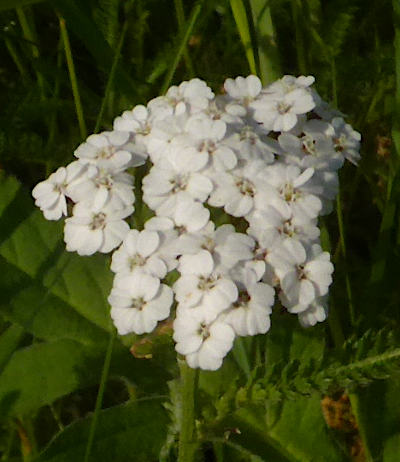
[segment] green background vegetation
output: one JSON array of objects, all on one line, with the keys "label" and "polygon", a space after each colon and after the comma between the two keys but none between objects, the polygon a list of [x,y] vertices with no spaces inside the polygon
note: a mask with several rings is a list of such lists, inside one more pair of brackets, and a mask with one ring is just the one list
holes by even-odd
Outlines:
[{"label": "green background vegetation", "polygon": [[[162,461],[190,460],[194,447],[198,461],[340,462],[351,461],[400,461],[400,227],[400,1],[379,0],[206,0],[198,2],[175,0],[0,0],[0,385],[0,461]],[[110,129],[114,116],[165,91],[169,85],[196,76],[206,80],[217,93],[227,77],[257,73],[265,84],[285,74],[314,74],[318,93],[347,115],[347,121],[363,134],[361,166],[346,165],[341,172],[341,188],[335,213],[321,222],[324,248],[331,251],[335,266],[335,281],[331,291],[329,322],[303,330],[292,316],[277,309],[273,314],[271,331],[265,336],[238,340],[220,371],[199,373],[194,410],[187,406],[188,383],[195,379],[181,364],[181,380],[168,324],[144,339],[133,336],[117,338],[111,326],[106,298],[111,286],[108,256],[84,258],[64,252],[61,223],[46,222],[33,204],[29,189],[59,166],[71,162],[74,150],[90,133]],[[191,411],[195,414],[196,445],[178,444],[181,429],[187,430]]]}]

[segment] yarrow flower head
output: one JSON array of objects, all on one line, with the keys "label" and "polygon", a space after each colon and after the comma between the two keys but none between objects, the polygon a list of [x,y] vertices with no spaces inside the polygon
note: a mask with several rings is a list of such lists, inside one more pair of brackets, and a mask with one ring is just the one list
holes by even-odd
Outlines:
[{"label": "yarrow flower head", "polygon": [[[338,189],[338,170],[346,160],[354,164],[359,162],[360,134],[343,120],[343,115],[324,102],[313,87],[314,76],[286,76],[264,88],[256,75],[225,80],[223,95],[215,95],[205,82],[196,78],[171,87],[166,94],[125,112],[114,120],[113,130],[89,136],[75,151],[75,160],[65,167],[61,167],[34,188],[31,194],[47,220],[57,220],[65,216],[64,238],[67,250],[84,256],[112,252],[111,270],[115,273],[113,287],[108,298],[111,308],[111,316],[120,335],[151,333],[159,322],[174,316],[173,326],[177,352],[184,355],[190,367],[212,370],[218,369],[238,336],[265,334],[269,331],[276,295],[287,312],[297,315],[301,326],[308,327],[325,320],[328,312],[328,297],[334,269],[329,254],[321,249],[318,218],[330,211]],[[140,192],[133,189],[142,177]],[[143,171],[135,180],[133,172]],[[134,208],[138,196],[143,201]],[[140,229],[130,229],[133,222]]]}]

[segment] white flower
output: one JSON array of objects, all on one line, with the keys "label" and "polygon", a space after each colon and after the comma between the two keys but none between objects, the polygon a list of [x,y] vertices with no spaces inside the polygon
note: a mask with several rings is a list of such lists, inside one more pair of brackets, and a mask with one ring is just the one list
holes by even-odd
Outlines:
[{"label": "white flower", "polygon": [[159,247],[158,248],[154,255],[159,256],[165,263],[169,272],[176,268],[178,264],[177,256],[181,253],[177,249],[177,242],[179,234],[178,230],[177,230],[173,220],[167,217],[159,217],[155,216],[145,222],[145,230],[153,231],[157,231],[160,241]]},{"label": "white flower", "polygon": [[79,158],[82,163],[90,163],[101,167],[111,171],[115,170],[120,171],[124,168],[140,166],[145,162],[145,157],[141,151],[137,152],[134,144],[130,142],[130,132],[113,131],[111,132],[105,132],[89,136],[86,141],[77,148],[74,155]]},{"label": "white flower", "polygon": [[119,249],[113,253],[111,266],[111,270],[116,273],[123,274],[128,274],[132,272],[139,271],[155,276],[162,279],[167,275],[167,264],[155,254],[160,245],[160,237],[156,231],[144,230],[140,232],[136,230],[130,230]]},{"label": "white flower", "polygon": [[73,216],[65,220],[64,235],[67,251],[76,251],[80,255],[91,255],[96,252],[108,253],[119,245],[129,231],[129,226],[123,219],[133,213],[133,207],[129,206],[123,209],[117,211],[109,207],[103,208],[101,212],[87,206],[82,202],[75,205],[73,209]]},{"label": "white flower", "polygon": [[231,148],[222,143],[226,133],[226,123],[221,120],[214,120],[205,116],[196,115],[189,118],[186,124],[185,130],[187,134],[182,136],[181,142],[187,149],[191,149],[198,156],[203,159],[204,165],[208,162],[216,171],[224,171],[229,170],[235,167],[237,162],[237,158]]},{"label": "white flower", "polygon": [[107,204],[112,208],[119,210],[133,204],[135,200],[135,196],[133,190],[133,176],[117,170],[112,172],[94,165],[88,165],[87,174],[81,180],[69,185],[67,189],[67,195],[75,202],[84,202],[99,211]]},{"label": "white flower", "polygon": [[188,232],[194,232],[199,231],[207,225],[210,215],[210,211],[204,207],[201,203],[192,199],[189,195],[182,193],[179,197],[173,216],[173,219],[177,227],[182,228]]},{"label": "white flower", "polygon": [[47,220],[59,220],[63,215],[67,216],[67,206],[66,199],[68,186],[72,185],[85,175],[86,167],[78,162],[72,162],[66,167],[61,167],[57,169],[57,171],[51,174],[48,179],[37,184],[32,191],[32,194],[35,199],[35,203],[41,210]]},{"label": "white flower", "polygon": [[202,174],[197,172],[203,165],[196,165],[196,162],[199,158],[184,152],[179,156],[180,150],[177,154],[171,156],[170,160],[164,159],[152,168],[149,173],[143,180],[143,199],[151,209],[156,211],[157,215],[172,216],[181,197],[183,192],[194,200],[198,200],[204,202],[208,197],[213,188],[213,184],[209,178]]},{"label": "white flower", "polygon": [[355,165],[357,165],[360,158],[359,150],[360,146],[361,137],[360,133],[356,131],[340,117],[335,117],[331,122],[335,130],[335,134],[334,141],[336,153],[337,152],[341,153],[344,157]]},{"label": "white flower", "polygon": [[338,170],[343,164],[343,156],[335,151],[333,142],[334,132],[332,125],[319,120],[311,120],[303,125],[302,132],[305,134],[300,138],[288,133],[284,133],[279,136],[279,143],[284,152],[283,158],[286,163],[297,165],[301,168],[312,167],[316,169]]},{"label": "white flower", "polygon": [[259,196],[255,196],[255,204],[256,208],[262,209],[269,205],[273,206],[283,215],[287,214],[286,210],[290,209],[294,215],[306,216],[312,219],[317,217],[322,208],[322,204],[319,196],[322,190],[322,186],[313,180],[314,169],[309,168],[302,172],[298,167],[291,165],[287,165],[276,163],[265,170],[265,179],[275,190],[275,195],[270,191],[266,194],[261,192]]},{"label": "white flower", "polygon": [[222,364],[223,359],[232,347],[235,336],[234,332],[231,326],[224,322],[217,319],[211,323],[207,322],[201,310],[196,311],[194,310],[183,309],[178,311],[177,316],[174,322],[174,333],[173,337],[176,342],[176,350],[181,354],[186,355],[186,360],[190,367],[195,368],[200,368],[206,370],[217,370]]},{"label": "white flower", "polygon": [[251,161],[258,159],[262,160],[265,164],[270,164],[275,160],[274,153],[281,153],[281,149],[276,140],[272,139],[267,136],[269,131],[265,130],[262,125],[249,123],[247,124],[235,126],[235,131],[229,135],[225,141],[226,145],[233,149],[238,159],[241,159]]},{"label": "white flower", "polygon": [[328,313],[327,302],[327,296],[319,297],[309,305],[309,307],[304,311],[299,313],[298,316],[300,324],[304,327],[308,327],[313,326],[318,322],[323,322],[326,318]]},{"label": "white flower", "polygon": [[320,246],[316,244],[313,245],[306,251],[302,244],[297,241],[291,239],[287,239],[277,248],[271,253],[270,260],[280,280],[281,292],[281,300],[291,313],[298,313],[306,310],[311,303],[318,297],[325,296],[328,292],[328,288],[332,281],[333,265],[329,260],[330,256],[328,252],[323,252]]},{"label": "white flower", "polygon": [[218,270],[224,272],[231,268],[240,261],[251,259],[254,246],[254,241],[251,237],[241,233],[236,233],[233,225],[227,224],[220,226],[216,230],[213,223],[209,222],[203,229],[196,233],[187,233],[180,236],[177,240],[177,248],[183,256],[180,261],[179,270],[182,273],[191,272],[192,265],[196,263],[198,253],[207,250],[212,256]]},{"label": "white flower", "polygon": [[270,285],[263,283],[256,283],[250,286],[246,292],[241,292],[237,300],[228,311],[221,315],[224,321],[232,326],[237,335],[242,336],[264,334],[270,329],[270,320],[269,316],[272,312],[271,308],[274,302],[274,290]]},{"label": "white flower", "polygon": [[237,115],[245,116],[247,112],[247,106],[257,98],[261,91],[262,87],[260,79],[254,75],[250,75],[245,78],[240,76],[233,80],[229,78],[225,80],[224,87],[227,93],[234,101],[228,104],[226,108],[227,112]]},{"label": "white flower", "polygon": [[280,131],[288,131],[295,127],[299,115],[304,114],[310,111],[315,107],[315,103],[310,93],[302,88],[298,88],[285,94],[263,94],[258,100],[253,102],[251,106],[254,110],[254,117],[258,122],[262,123],[267,130]]},{"label": "white flower", "polygon": [[251,162],[246,162],[242,165],[228,172],[221,172],[212,176],[215,183],[215,189],[211,194],[208,202],[211,206],[218,207],[223,206],[227,213],[236,217],[241,217],[247,215],[252,211],[258,196],[261,192],[267,195],[270,193],[271,188],[266,179],[268,171],[264,161],[260,160],[255,160]]},{"label": "white flower", "polygon": [[153,331],[159,321],[166,319],[169,315],[170,309],[173,299],[172,289],[164,284],[160,284],[159,279],[143,273],[134,273],[125,277],[117,278],[108,300],[112,307],[111,312],[111,316],[120,335],[124,335],[132,332],[139,334],[148,333]]},{"label": "white flower", "polygon": [[182,276],[178,279],[174,285],[174,289],[176,296],[176,300],[182,305],[188,308],[197,309],[200,304],[207,322],[211,322],[232,303],[237,299],[238,291],[234,282],[224,277],[219,273],[214,271],[215,264],[211,255],[208,251],[204,250],[196,254],[196,258],[191,258],[191,266],[184,264],[185,255],[181,257],[182,265],[185,271]]}]

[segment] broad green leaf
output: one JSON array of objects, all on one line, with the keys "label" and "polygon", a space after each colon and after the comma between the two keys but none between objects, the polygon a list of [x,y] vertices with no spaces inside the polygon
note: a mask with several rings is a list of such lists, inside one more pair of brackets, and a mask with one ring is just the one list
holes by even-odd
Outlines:
[{"label": "broad green leaf", "polygon": [[1,334],[0,339],[0,372],[2,371],[3,367],[8,361],[12,354],[18,346],[19,343],[24,333],[24,329],[20,326],[16,324],[12,324]]},{"label": "broad green leaf", "polygon": [[[125,462],[131,460],[142,462],[158,460],[159,453],[166,435],[168,419],[161,403],[157,401],[141,401],[100,411],[94,444],[91,454],[91,460],[97,460],[103,462]],[[34,462],[66,462],[83,460],[86,445],[90,426],[91,418],[87,418],[71,425],[58,435]]]},{"label": "broad green leaf", "polygon": [[400,375],[398,374],[393,376],[392,380],[388,381],[375,382],[365,389],[361,389],[358,394],[361,422],[359,423],[363,428],[370,452],[373,460],[383,460],[383,462],[396,462],[399,456],[400,442]]},{"label": "broad green leaf", "polygon": [[[0,226],[0,254],[12,269],[0,261],[0,266],[5,274],[14,274],[11,281],[9,276],[0,280],[0,285],[7,293],[6,286],[13,286],[13,293],[18,285],[16,281],[20,280],[26,298],[29,292],[25,292],[27,285],[31,286],[32,306],[27,311],[40,307],[47,310],[52,316],[56,316],[55,310],[51,312],[50,299],[59,305],[58,299],[87,320],[104,330],[109,330],[109,307],[106,300],[111,286],[112,275],[108,267],[107,259],[103,254],[90,257],[83,257],[65,252],[62,237],[62,223],[47,222],[39,210],[34,210],[33,200],[29,196],[28,192],[17,186],[16,181],[7,178],[0,182],[1,188],[5,193],[5,207],[2,196],[0,196]],[[19,301],[14,301],[11,313],[15,313],[16,307],[23,299],[19,298]],[[72,315],[71,323],[78,325],[76,314]],[[25,320],[30,316],[25,312]],[[63,317],[68,316],[65,310]]]},{"label": "broad green leaf", "polygon": [[284,447],[294,460],[307,461],[342,462],[344,458],[344,454],[342,454],[329,431],[322,414],[319,396],[303,397],[294,400],[285,400],[280,411],[278,420],[271,425],[267,430],[271,438]]},{"label": "broad green leaf", "polygon": [[71,392],[80,387],[95,383],[99,376],[101,364],[101,358],[97,363],[95,368],[93,362],[95,358],[93,350],[85,349],[80,343],[69,340],[61,340],[49,343],[38,343],[15,352],[0,375],[0,410],[2,415],[21,415],[45,405],[50,404],[56,399]]}]

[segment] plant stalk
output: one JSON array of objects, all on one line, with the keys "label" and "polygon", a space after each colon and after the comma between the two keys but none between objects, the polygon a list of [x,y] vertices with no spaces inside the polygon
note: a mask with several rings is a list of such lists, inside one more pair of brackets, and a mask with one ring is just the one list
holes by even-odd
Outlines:
[{"label": "plant stalk", "polygon": [[186,361],[182,359],[178,359],[181,377],[181,407],[180,432],[178,450],[178,462],[193,462],[196,449],[198,443],[195,439],[195,393],[197,382],[197,371],[191,368],[187,365]]},{"label": "plant stalk", "polygon": [[78,122],[82,139],[85,139],[87,136],[87,131],[83,113],[79,90],[76,76],[74,63],[72,55],[68,33],[64,19],[60,15],[59,19],[60,29],[63,41],[65,54],[67,62],[68,70],[73,94]]}]

